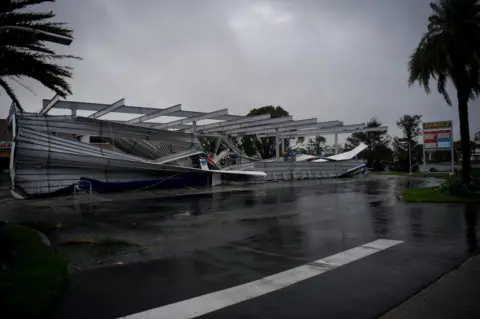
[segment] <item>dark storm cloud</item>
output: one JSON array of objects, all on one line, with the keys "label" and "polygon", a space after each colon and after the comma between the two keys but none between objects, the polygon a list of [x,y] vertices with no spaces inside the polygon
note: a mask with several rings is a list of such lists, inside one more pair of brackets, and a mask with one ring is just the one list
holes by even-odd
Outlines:
[{"label": "dark storm cloud", "polygon": [[[245,114],[251,108],[271,104],[283,106],[298,119],[317,116],[320,121],[338,119],[348,123],[364,122],[374,115],[390,127],[390,134],[400,134],[394,123],[404,113],[420,113],[426,121],[456,118],[456,110],[447,106],[440,95],[433,93],[427,96],[420,87],[409,88],[407,84],[408,75],[406,66],[409,56],[425,30],[429,10],[428,1],[412,0],[383,1],[379,0],[279,1],[217,1],[91,0],[58,0],[56,4],[47,5],[58,12],[58,19],[70,23],[75,30],[76,42],[69,48],[59,48],[64,52],[71,52],[83,57],[84,61],[74,61],[75,77],[72,83],[74,95],[68,99],[111,103],[123,97],[131,104],[161,107],[182,103],[184,109],[207,111],[227,107],[232,114]],[[38,110],[42,98],[50,98],[53,94],[35,84],[30,84],[38,96],[17,88],[28,110]],[[471,106],[471,132],[480,130],[478,102]],[[8,100],[2,96],[0,101],[7,106]]]}]

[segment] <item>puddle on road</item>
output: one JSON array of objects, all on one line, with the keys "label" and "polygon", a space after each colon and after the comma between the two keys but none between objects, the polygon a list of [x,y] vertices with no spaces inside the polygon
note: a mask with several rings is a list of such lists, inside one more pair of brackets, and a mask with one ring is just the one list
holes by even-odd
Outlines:
[{"label": "puddle on road", "polygon": [[[378,211],[396,205],[396,194],[402,188],[439,185],[442,181],[437,179],[415,180],[378,180],[335,182],[321,184],[305,182],[294,187],[268,187],[258,192],[225,193],[169,199],[159,199],[151,198],[139,200],[113,201],[99,203],[57,207],[36,207],[29,209],[17,208],[17,218],[25,220],[39,220],[46,223],[61,223],[61,228],[48,235],[52,242],[71,262],[74,266],[83,269],[157,259],[177,257],[223,245],[229,245],[262,234],[268,234],[272,228],[278,226],[294,228],[299,223],[308,225],[310,232],[320,238],[331,236],[339,215],[349,216],[344,222],[347,226],[364,217],[364,209]],[[98,246],[86,244],[72,245],[60,245],[71,240],[95,240],[100,238],[108,238],[122,240],[132,244],[112,249],[102,249]],[[374,214],[381,223],[389,216]],[[315,229],[321,226],[327,229]],[[286,233],[280,236],[291,236]]]}]

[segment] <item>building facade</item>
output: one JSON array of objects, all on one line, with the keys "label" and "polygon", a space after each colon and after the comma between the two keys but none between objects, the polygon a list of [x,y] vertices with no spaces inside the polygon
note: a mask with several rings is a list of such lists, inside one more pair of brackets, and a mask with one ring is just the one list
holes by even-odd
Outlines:
[{"label": "building facade", "polygon": [[12,136],[10,131],[8,129],[8,123],[6,119],[0,119],[0,170],[4,170],[8,169],[10,156]]}]

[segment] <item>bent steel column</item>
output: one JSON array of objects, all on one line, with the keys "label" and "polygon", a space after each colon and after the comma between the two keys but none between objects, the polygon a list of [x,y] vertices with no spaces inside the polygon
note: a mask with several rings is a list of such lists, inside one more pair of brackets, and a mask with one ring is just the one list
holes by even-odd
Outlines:
[{"label": "bent steel column", "polygon": [[276,129],[277,132],[275,136],[275,158],[278,159],[279,159],[279,138],[278,129]]},{"label": "bent steel column", "polygon": [[334,142],[335,154],[338,154],[339,149],[338,148],[339,144],[338,146],[338,134],[335,134],[334,137]]}]

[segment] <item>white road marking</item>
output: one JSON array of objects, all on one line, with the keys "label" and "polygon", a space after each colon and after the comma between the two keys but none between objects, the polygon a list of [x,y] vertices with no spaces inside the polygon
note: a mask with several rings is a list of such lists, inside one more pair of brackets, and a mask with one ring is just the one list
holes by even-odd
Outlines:
[{"label": "white road marking", "polygon": [[196,297],[186,300],[123,317],[123,319],[159,319],[163,318],[174,319],[178,318],[187,319],[194,318],[229,306],[270,293],[337,268],[402,243],[403,241],[380,239],[361,246],[335,254],[295,268],[272,275],[261,279],[237,286]]}]

